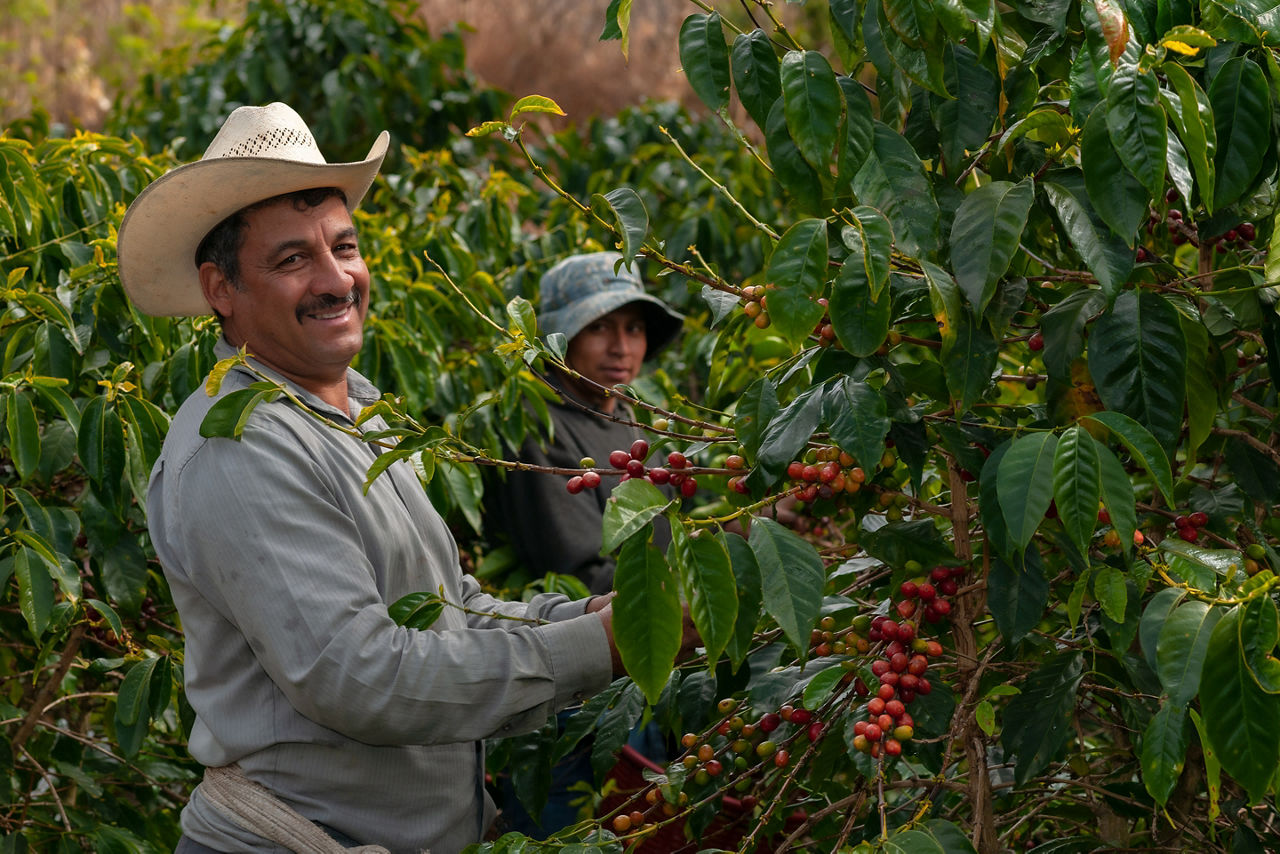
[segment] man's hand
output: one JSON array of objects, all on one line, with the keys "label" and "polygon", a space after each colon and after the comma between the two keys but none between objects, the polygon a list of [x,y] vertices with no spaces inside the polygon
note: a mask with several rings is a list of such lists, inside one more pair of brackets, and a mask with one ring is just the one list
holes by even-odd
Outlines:
[{"label": "man's hand", "polygon": [[[616,592],[605,595],[593,597],[587,604],[585,612],[598,614],[604,627],[609,645],[614,676],[625,675],[626,671],[619,654],[614,638],[612,626],[612,602]],[[692,656],[701,643],[700,637],[692,621],[688,606],[686,603],[683,607],[682,632],[680,649],[675,660],[679,662]]]},{"label": "man's hand", "polygon": [[625,675],[626,671],[615,642],[612,626],[612,600],[614,593],[606,596],[598,596],[589,601],[587,607],[587,612],[597,614],[601,620],[604,628],[609,646],[613,674],[615,677]]}]

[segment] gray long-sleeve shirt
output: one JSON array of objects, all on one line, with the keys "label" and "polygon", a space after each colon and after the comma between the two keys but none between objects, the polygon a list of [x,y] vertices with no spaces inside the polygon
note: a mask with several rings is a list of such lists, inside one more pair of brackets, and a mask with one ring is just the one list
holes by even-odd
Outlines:
[{"label": "gray long-sleeve shirt", "polygon": [[[365,473],[378,452],[369,444],[323,424],[312,414],[284,400],[259,405],[240,440],[200,437],[199,425],[214,401],[200,390],[176,414],[152,477],[148,500],[150,533],[172,590],[186,636],[185,669],[187,695],[198,716],[190,740],[191,755],[207,766],[236,763],[305,816],[366,844],[379,843],[397,852],[449,854],[480,838],[494,807],[483,791],[481,738],[533,730],[553,712],[607,686],[612,674],[603,624],[579,602],[546,595],[526,604],[500,602],[487,595],[459,568],[456,544],[407,463],[395,463],[364,492]],[[205,802],[197,788],[183,814],[184,833],[218,850],[264,852],[281,850],[229,823]],[[401,628],[388,617],[387,606],[406,593],[441,590],[447,601],[475,611],[551,621],[540,625],[468,614],[449,606],[430,631]],[[350,412],[340,412],[294,385],[292,389],[311,409],[344,424],[379,395],[362,376],[349,372]],[[237,367],[225,379],[219,397],[254,382],[255,376]],[[234,352],[220,341],[219,359]]]}]

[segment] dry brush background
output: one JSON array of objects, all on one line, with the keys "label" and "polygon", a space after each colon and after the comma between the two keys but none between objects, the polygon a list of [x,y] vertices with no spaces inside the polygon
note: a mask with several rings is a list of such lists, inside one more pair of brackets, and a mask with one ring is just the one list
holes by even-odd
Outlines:
[{"label": "dry brush background", "polygon": [[[456,26],[464,33],[470,68],[480,80],[517,96],[535,93],[555,98],[573,120],[651,99],[681,99],[689,103],[692,96],[680,72],[676,40],[682,19],[693,10],[687,0],[649,0],[634,7],[628,62],[623,58],[619,42],[598,42],[608,0],[541,0],[535,3],[513,3],[508,0],[423,0],[419,9],[434,34]],[[54,122],[98,131],[117,94],[133,83],[162,48],[192,44],[223,22],[235,24],[245,0],[5,0],[6,13],[0,17],[0,124],[30,115],[35,107],[46,110]]]}]

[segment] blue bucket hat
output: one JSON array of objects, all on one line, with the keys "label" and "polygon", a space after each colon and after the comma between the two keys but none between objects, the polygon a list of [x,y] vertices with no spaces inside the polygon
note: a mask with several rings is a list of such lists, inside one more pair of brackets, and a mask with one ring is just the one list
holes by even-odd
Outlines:
[{"label": "blue bucket hat", "polygon": [[557,263],[541,278],[539,324],[542,335],[562,333],[569,341],[592,322],[625,305],[637,303],[642,305],[646,314],[647,360],[672,341],[682,327],[684,317],[659,299],[645,292],[639,274],[620,263],[624,257],[616,252],[598,252],[568,257]]}]

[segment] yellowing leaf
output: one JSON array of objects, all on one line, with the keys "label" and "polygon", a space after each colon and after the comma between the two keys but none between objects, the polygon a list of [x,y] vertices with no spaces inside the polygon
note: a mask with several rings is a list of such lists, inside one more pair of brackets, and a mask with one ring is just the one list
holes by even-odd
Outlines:
[{"label": "yellowing leaf", "polygon": [[1197,53],[1199,49],[1180,41],[1174,40],[1169,40],[1162,43],[1164,47],[1184,55],[1193,56]]},{"label": "yellowing leaf", "polygon": [[525,113],[547,113],[560,116],[566,115],[556,102],[548,97],[537,95],[531,95],[520,99],[513,107],[508,120],[513,122],[516,117]]},{"label": "yellowing leaf", "polygon": [[489,135],[494,133],[503,132],[509,128],[509,123],[495,120],[487,121],[476,127],[472,128],[466,132],[466,136],[471,137],[479,137]]}]

